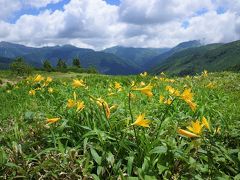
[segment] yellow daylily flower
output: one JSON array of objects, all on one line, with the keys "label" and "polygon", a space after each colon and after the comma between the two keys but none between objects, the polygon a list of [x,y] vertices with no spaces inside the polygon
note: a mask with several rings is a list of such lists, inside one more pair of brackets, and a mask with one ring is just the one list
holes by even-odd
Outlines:
[{"label": "yellow daylily flower", "polygon": [[184,136],[191,138],[200,137],[199,135],[192,133],[188,131],[182,129],[178,129],[178,133]]},{"label": "yellow daylily flower", "polygon": [[160,95],[159,100],[160,103],[163,103],[164,101],[164,96]]},{"label": "yellow daylily flower", "polygon": [[116,105],[114,105],[110,107],[110,110],[113,110],[117,108],[119,106]]},{"label": "yellow daylily flower", "polygon": [[48,92],[50,93],[53,93],[53,88],[48,88]]},{"label": "yellow daylily flower", "polygon": [[34,82],[40,82],[44,80],[44,77],[43,77],[39,74],[35,76]]},{"label": "yellow daylily flower", "polygon": [[36,91],[34,90],[30,90],[29,93],[29,95],[34,96],[36,93]]},{"label": "yellow daylily flower", "polygon": [[195,94],[191,93],[191,88],[187,88],[189,89],[185,89],[181,95],[181,98],[186,101],[187,100],[192,101],[193,99],[193,95]]},{"label": "yellow daylily flower", "polygon": [[140,83],[140,86],[145,86],[146,85],[142,80]]},{"label": "yellow daylily flower", "polygon": [[135,85],[135,81],[131,81],[131,87],[134,87]]},{"label": "yellow daylily flower", "polygon": [[47,77],[46,82],[48,83],[50,83],[54,80],[50,77]]},{"label": "yellow daylily flower", "polygon": [[107,96],[112,96],[116,94],[112,92],[111,92],[107,94],[109,95]]},{"label": "yellow daylily flower", "polygon": [[173,99],[169,99],[169,98],[165,100],[164,103],[164,104],[171,105],[173,101],[171,100]]},{"label": "yellow daylily flower", "polygon": [[146,87],[140,88],[133,88],[132,90],[140,91],[142,93],[148,96],[148,97],[152,97],[153,95],[152,90],[153,86],[150,84],[149,83]]},{"label": "yellow daylily flower", "polygon": [[212,89],[215,87],[215,84],[211,82],[207,85],[206,86],[207,88]]},{"label": "yellow daylily flower", "polygon": [[205,69],[202,73],[203,78],[204,77],[207,77],[208,75],[208,71],[206,70]]},{"label": "yellow daylily flower", "polygon": [[170,86],[166,86],[165,90],[166,89],[168,92],[169,90],[169,93],[176,96],[180,96],[180,92],[179,91],[174,89],[174,88]]},{"label": "yellow daylily flower", "polygon": [[145,77],[147,76],[147,72],[142,72],[144,73],[140,73],[140,76]]},{"label": "yellow daylily flower", "polygon": [[193,93],[191,93],[191,88],[187,89],[184,90],[184,91],[180,96],[190,107],[192,110],[193,111],[197,110],[196,109],[196,105],[197,107],[196,103],[193,102]]},{"label": "yellow daylily flower", "polygon": [[48,124],[50,124],[55,123],[61,119],[59,118],[49,118],[51,119],[47,118],[47,120],[46,120]]},{"label": "yellow daylily flower", "polygon": [[170,79],[166,78],[165,81],[167,82],[174,83],[176,81],[174,79]]},{"label": "yellow daylily flower", "polygon": [[43,78],[42,76],[38,74],[38,75],[35,76],[34,82],[40,82],[44,80],[44,76]]},{"label": "yellow daylily flower", "polygon": [[191,125],[192,126],[188,126],[187,129],[194,133],[198,135],[200,135],[202,132],[203,125],[201,124],[200,123],[197,119],[196,122],[193,122],[192,120]]},{"label": "yellow daylily flower", "polygon": [[110,117],[111,111],[108,105],[109,104],[105,104],[105,111],[107,119],[111,118]]},{"label": "yellow daylily flower", "polygon": [[195,111],[197,106],[197,104],[191,101],[186,101],[187,105],[188,104],[192,111]]},{"label": "yellow daylily flower", "polygon": [[81,87],[85,87],[84,81],[82,80],[74,79],[76,80],[73,80],[72,86],[75,88]]},{"label": "yellow daylily flower", "polygon": [[77,110],[75,111],[82,111],[84,109],[85,105],[83,101],[77,101],[76,106],[77,106]]},{"label": "yellow daylily flower", "polygon": [[158,79],[161,81],[165,81],[165,78],[161,77]]},{"label": "yellow daylily flower", "polygon": [[71,108],[75,106],[76,104],[74,100],[70,99],[68,99],[67,106],[69,108]]},{"label": "yellow daylily flower", "polygon": [[96,102],[99,107],[102,107],[104,105],[105,101],[101,98],[97,98]]},{"label": "yellow daylily flower", "polygon": [[202,123],[210,132],[210,126],[208,121],[204,116],[202,119]]},{"label": "yellow daylily flower", "polygon": [[114,84],[115,89],[120,90],[122,87],[120,83],[116,82]]},{"label": "yellow daylily flower", "polygon": [[145,114],[143,114],[145,113],[141,114],[137,117],[136,121],[131,125],[135,125],[145,127],[149,127],[150,120],[144,119],[145,118]]},{"label": "yellow daylily flower", "polygon": [[98,98],[96,102],[97,103],[99,107],[103,107],[105,110],[106,116],[108,120],[110,117],[110,110],[109,106],[107,102],[101,98]]},{"label": "yellow daylily flower", "polygon": [[165,76],[167,75],[163,72],[161,72],[160,75]]}]

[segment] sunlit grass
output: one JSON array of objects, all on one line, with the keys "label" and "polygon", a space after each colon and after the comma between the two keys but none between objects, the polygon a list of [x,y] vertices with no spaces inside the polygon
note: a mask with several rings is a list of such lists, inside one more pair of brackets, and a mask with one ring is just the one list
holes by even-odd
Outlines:
[{"label": "sunlit grass", "polygon": [[205,71],[199,76],[179,78],[171,78],[163,74],[153,77],[146,73],[136,76],[116,76],[67,74],[37,72],[34,76],[14,81],[7,72],[3,72],[0,77],[5,81],[0,88],[0,118],[1,122],[0,133],[0,177],[8,179],[15,177],[30,179],[48,178],[75,179],[81,178],[106,179],[124,179],[130,177],[136,177],[140,179],[182,179],[233,178],[237,178],[240,171],[240,152],[239,148],[240,136],[240,75],[235,73],[216,73],[210,74]]}]

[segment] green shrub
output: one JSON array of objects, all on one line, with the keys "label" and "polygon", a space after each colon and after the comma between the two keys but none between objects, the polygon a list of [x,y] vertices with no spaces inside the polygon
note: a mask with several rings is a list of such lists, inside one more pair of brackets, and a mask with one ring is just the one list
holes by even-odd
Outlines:
[{"label": "green shrub", "polygon": [[20,76],[26,75],[30,75],[33,71],[33,68],[25,62],[23,58],[19,57],[20,58],[16,58],[10,65],[10,68],[13,73]]}]

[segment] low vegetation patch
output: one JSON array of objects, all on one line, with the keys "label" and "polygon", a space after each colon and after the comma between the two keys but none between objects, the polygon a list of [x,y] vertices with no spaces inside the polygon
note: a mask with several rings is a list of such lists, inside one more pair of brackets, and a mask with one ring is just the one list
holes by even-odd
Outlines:
[{"label": "low vegetation patch", "polygon": [[131,76],[79,75],[75,73],[62,75],[53,72],[33,75],[19,81],[15,84],[10,83],[0,86],[0,118],[1,122],[0,133],[0,178],[5,179],[17,178],[26,179],[145,179],[240,179],[240,163],[240,97],[239,93],[240,74],[234,73],[209,73],[205,71],[200,75],[191,77],[169,78],[164,73],[154,77],[144,73],[137,76]]}]

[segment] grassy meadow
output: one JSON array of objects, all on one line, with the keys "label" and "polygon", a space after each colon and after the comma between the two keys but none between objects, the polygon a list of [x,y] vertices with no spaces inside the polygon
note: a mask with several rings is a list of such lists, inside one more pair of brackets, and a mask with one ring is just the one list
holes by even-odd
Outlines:
[{"label": "grassy meadow", "polygon": [[151,76],[144,73],[134,76],[114,76],[68,73],[50,73],[38,72],[30,77],[20,78],[13,77],[8,71],[0,71],[0,80],[0,179],[136,179],[240,179],[240,74],[231,72],[213,73],[204,72],[192,77],[181,77],[171,78],[162,73],[158,76]]}]

